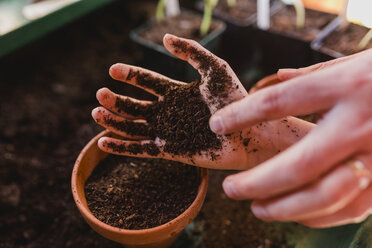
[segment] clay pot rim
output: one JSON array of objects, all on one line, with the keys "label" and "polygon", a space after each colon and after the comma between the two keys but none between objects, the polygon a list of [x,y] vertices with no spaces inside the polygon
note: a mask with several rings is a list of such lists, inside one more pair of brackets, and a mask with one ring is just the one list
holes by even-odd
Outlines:
[{"label": "clay pot rim", "polygon": [[277,74],[278,73],[273,73],[275,74],[271,74],[264,77],[255,83],[249,91],[249,94],[252,94],[262,89],[270,86],[275,85],[281,82],[282,82],[279,78]]},{"label": "clay pot rim", "polygon": [[202,201],[204,197],[203,192],[206,192],[208,183],[208,170],[204,168],[199,168],[201,171],[201,180],[196,197],[189,207],[183,212],[175,218],[166,223],[155,227],[144,229],[133,229],[133,230],[114,227],[103,222],[98,219],[90,212],[89,208],[84,206],[80,197],[77,190],[78,170],[80,162],[85,155],[88,149],[93,145],[97,144],[98,139],[111,133],[107,130],[106,130],[101,132],[88,142],[82,150],[79,155],[74,165],[72,174],[71,183],[71,187],[74,200],[76,205],[83,216],[84,217],[89,219],[93,223],[101,228],[114,233],[125,235],[142,235],[153,232],[158,232],[162,230],[167,228],[175,223],[180,222],[184,218],[198,206],[198,202]]}]

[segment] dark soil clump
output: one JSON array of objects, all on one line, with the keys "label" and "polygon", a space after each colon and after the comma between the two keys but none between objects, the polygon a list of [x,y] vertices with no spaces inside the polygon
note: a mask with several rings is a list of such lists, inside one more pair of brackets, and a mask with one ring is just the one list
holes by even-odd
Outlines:
[{"label": "dark soil clump", "polygon": [[307,41],[311,41],[315,39],[317,34],[329,23],[335,18],[335,15],[330,14],[309,9],[306,9],[305,25],[303,29],[299,30],[296,27],[296,14],[295,10],[293,6],[286,6],[271,17],[271,30],[273,30],[289,34],[297,37],[303,40]]},{"label": "dark soil clump", "polygon": [[220,138],[209,129],[209,119],[211,115],[210,110],[202,98],[199,89],[199,82],[196,82],[177,87],[173,89],[169,89],[163,100],[155,103],[150,114],[147,118],[148,123],[153,127],[155,136],[166,141],[163,151],[177,155],[187,155],[191,156],[200,152],[210,150],[212,151],[221,149],[222,145]]},{"label": "dark soil clump", "polygon": [[[159,45],[163,46],[163,39],[164,35],[168,33],[181,37],[195,40],[200,41],[203,37],[200,36],[200,27],[202,19],[201,15],[186,13],[181,11],[181,14],[177,16],[173,17],[166,18],[162,21],[153,26],[149,29],[141,33],[140,37],[146,40],[150,41]],[[217,28],[217,24],[214,22],[212,22],[209,32],[213,32]]]},{"label": "dark soil clump", "polygon": [[147,125],[146,123],[142,123],[129,121],[118,121],[111,118],[109,118],[105,117],[104,120],[107,125],[114,127],[118,130],[132,135],[146,137],[152,137],[152,128]]},{"label": "dark soil clump", "polygon": [[200,180],[197,172],[198,168],[171,161],[147,159],[132,158],[110,155],[101,162],[88,180],[85,187],[88,206],[94,215],[100,220],[109,225],[125,229],[146,229],[164,224],[177,217],[189,207],[196,197]]},{"label": "dark soil clump", "polygon": [[[350,55],[358,52],[358,45],[361,40],[366,34],[370,30],[363,26],[351,23],[350,23],[346,30],[337,30],[332,33],[324,40],[324,44],[323,46],[331,49],[345,55]],[[369,42],[366,49],[372,48],[372,42]]]},{"label": "dark soil clump", "polygon": [[147,110],[147,107],[136,103],[128,99],[123,99],[119,97],[117,97],[115,102],[115,106],[118,110],[119,113],[123,113],[123,112],[133,116],[144,116]]},{"label": "dark soil clump", "polygon": [[226,0],[222,0],[218,2],[218,4],[215,9],[216,13],[221,13],[226,14],[232,17],[232,18],[244,21],[256,13],[257,9],[257,1],[253,0],[236,0],[236,2],[235,6],[229,7]]}]

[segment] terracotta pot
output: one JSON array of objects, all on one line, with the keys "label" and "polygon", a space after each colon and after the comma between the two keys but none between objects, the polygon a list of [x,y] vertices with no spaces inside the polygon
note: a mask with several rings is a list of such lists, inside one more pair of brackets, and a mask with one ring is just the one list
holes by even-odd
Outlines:
[{"label": "terracotta pot", "polygon": [[83,149],[77,159],[73,169],[71,182],[72,192],[75,202],[80,212],[89,225],[97,232],[104,237],[113,241],[121,243],[126,247],[166,247],[170,246],[185,227],[192,222],[200,210],[206,195],[208,182],[208,170],[200,167],[201,181],[197,195],[195,199],[188,209],[187,209],[180,215],[167,223],[153,228],[138,230],[132,230],[122,229],[105,224],[96,218],[89,210],[85,196],[84,185],[86,181],[94,169],[108,154],[100,150],[97,145],[98,139],[109,134],[109,131],[103,131],[91,140]]},{"label": "terracotta pot", "polygon": [[263,88],[280,83],[281,81],[278,77],[276,73],[265,77],[257,82],[249,91],[249,94],[251,94]]}]

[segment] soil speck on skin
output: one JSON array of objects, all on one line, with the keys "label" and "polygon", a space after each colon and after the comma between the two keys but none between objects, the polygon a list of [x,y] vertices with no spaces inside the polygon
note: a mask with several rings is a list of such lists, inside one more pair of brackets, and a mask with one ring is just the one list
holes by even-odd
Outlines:
[{"label": "soil speck on skin", "polygon": [[228,97],[233,89],[233,80],[230,74],[228,73],[226,64],[219,61],[214,57],[206,52],[200,51],[181,40],[176,40],[172,44],[175,48],[189,54],[194,60],[198,61],[200,65],[199,69],[202,73],[206,75],[203,82],[206,84],[210,94],[208,100],[212,103],[217,105],[217,109],[220,109],[229,104],[234,100]]},{"label": "soil speck on skin", "polygon": [[200,181],[197,171],[198,169],[194,167],[175,162],[158,159],[142,159],[110,155],[103,160],[93,172],[86,184],[85,189],[88,207],[97,218],[107,224],[117,227],[127,229],[145,229],[161,225],[175,218],[187,209],[195,199]]},{"label": "soil speck on skin", "polygon": [[243,141],[243,145],[245,146],[249,146],[248,145],[250,141],[250,138],[245,138]]},{"label": "soil speck on skin", "polygon": [[171,87],[171,82],[168,81],[164,79],[157,78],[148,73],[136,71],[132,69],[128,72],[127,80],[133,79],[131,78],[136,78],[137,84],[144,87],[148,88],[152,90],[157,94],[162,95],[166,94],[167,90]]},{"label": "soil speck on skin", "polygon": [[134,102],[128,99],[122,99],[119,97],[117,97],[115,101],[115,107],[117,108],[119,113],[126,113],[133,116],[144,116],[146,113],[147,107]]}]

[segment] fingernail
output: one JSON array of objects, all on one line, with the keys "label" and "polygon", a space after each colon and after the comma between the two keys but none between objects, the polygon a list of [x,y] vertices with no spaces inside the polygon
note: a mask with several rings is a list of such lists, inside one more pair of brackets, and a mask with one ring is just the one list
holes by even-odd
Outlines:
[{"label": "fingernail", "polygon": [[254,215],[258,218],[262,219],[269,220],[270,218],[265,208],[257,204],[253,203],[251,207],[251,209]]},{"label": "fingernail", "polygon": [[210,127],[213,132],[217,133],[221,133],[223,131],[223,127],[222,118],[219,116],[212,116],[210,120]]},{"label": "fingernail", "polygon": [[228,197],[233,198],[237,196],[237,192],[235,187],[233,183],[230,179],[225,179],[223,183],[223,187],[224,191]]},{"label": "fingernail", "polygon": [[370,178],[368,177],[361,177],[359,180],[359,186],[361,190],[362,188],[362,190],[367,188],[369,186],[370,182]]}]

